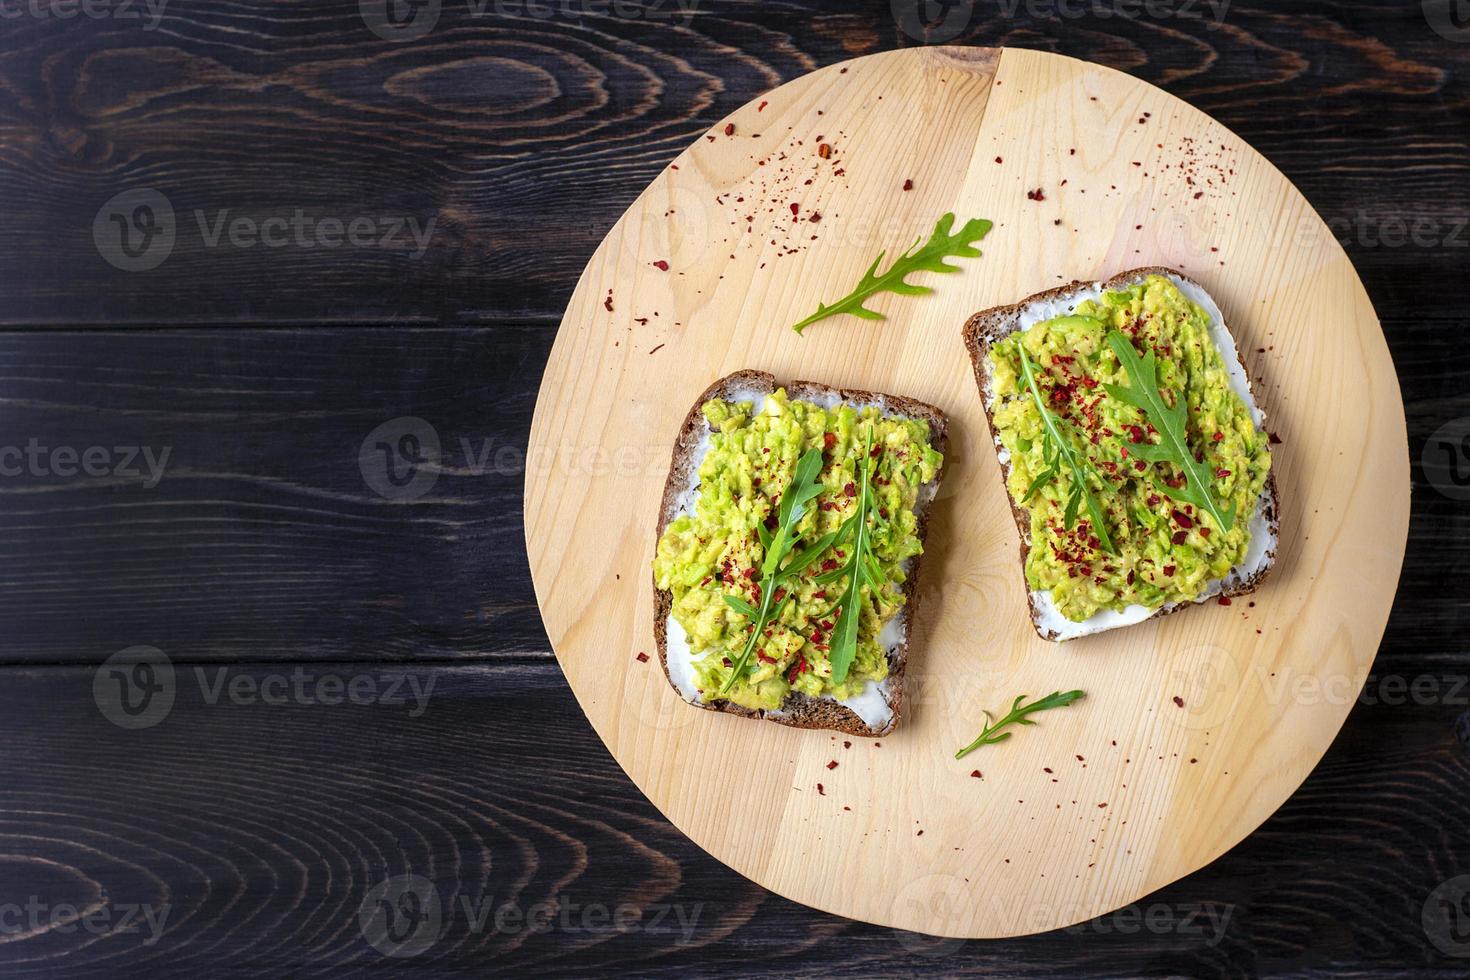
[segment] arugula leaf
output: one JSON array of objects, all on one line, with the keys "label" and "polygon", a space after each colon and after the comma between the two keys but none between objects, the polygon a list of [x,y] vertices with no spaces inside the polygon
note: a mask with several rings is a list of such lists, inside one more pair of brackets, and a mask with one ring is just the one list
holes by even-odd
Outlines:
[{"label": "arugula leaf", "polygon": [[1068,529],[1074,526],[1080,505],[1085,505],[1090,516],[1094,532],[1103,550],[1115,554],[1115,549],[1104,523],[1103,512],[1089,485],[1089,479],[1101,479],[1085,456],[1079,453],[1061,430],[1062,422],[1047,406],[1041,394],[1034,367],[1018,336],[1016,345],[1020,356],[1022,373],[1040,414],[1046,440],[1044,455],[1046,467],[1032,482],[1023,496],[1023,502],[1029,501],[1042,486],[1054,481],[1064,464],[1070,472],[1071,480],[1065,505],[1064,524]]},{"label": "arugula leaf", "polygon": [[994,722],[989,712],[984,712],[987,722],[981,733],[973,742],[956,752],[955,758],[959,759],[983,745],[997,744],[1009,738],[1013,732],[999,730],[1013,724],[1029,726],[1036,724],[1026,716],[1039,711],[1070,705],[1086,696],[1082,690],[1074,690],[1065,693],[1055,692],[1028,705],[1022,705],[1025,695],[1016,698],[1009,713],[998,722]]},{"label": "arugula leaf", "polygon": [[824,584],[846,577],[847,581],[842,591],[839,616],[832,630],[829,655],[833,682],[838,685],[845,681],[851,664],[855,658],[862,603],[862,588],[865,583],[875,595],[880,591],[885,577],[871,549],[871,535],[867,521],[872,504],[871,475],[871,430],[858,463],[858,493],[856,510],[837,533],[838,539],[847,542],[850,554],[844,565],[818,577],[817,581]]},{"label": "arugula leaf", "polygon": [[1130,339],[1114,329],[1107,334],[1107,342],[1130,377],[1131,387],[1108,384],[1104,386],[1110,396],[1143,412],[1160,436],[1159,444],[1143,442],[1129,445],[1129,451],[1135,456],[1149,462],[1171,462],[1185,475],[1185,485],[1177,488],[1165,486],[1163,492],[1173,499],[1191,504],[1210,515],[1221,530],[1229,532],[1233,525],[1236,509],[1234,503],[1221,510],[1211,494],[1212,476],[1208,469],[1198,462],[1188,447],[1186,436],[1187,405],[1183,391],[1176,393],[1176,402],[1172,410],[1165,402],[1159,389],[1156,358],[1152,349],[1140,359]]},{"label": "arugula leaf", "polygon": [[768,624],[779,616],[794,595],[790,590],[778,604],[774,598],[782,583],[795,573],[792,566],[801,561],[803,568],[816,558],[813,551],[831,536],[826,536],[799,554],[794,562],[782,569],[782,563],[800,543],[795,528],[806,512],[808,503],[823,491],[817,479],[823,466],[822,451],[814,446],[799,459],[791,482],[784,490],[777,508],[778,528],[768,537],[757,532],[766,550],[761,567],[761,602],[759,608],[739,597],[726,594],[723,598],[728,606],[752,619],[752,631],[741,653],[732,664],[730,674],[718,693],[725,694],[744,673],[761,635]]},{"label": "arugula leaf", "polygon": [[992,222],[982,219],[970,219],[956,235],[949,234],[955,219],[954,213],[948,213],[939,219],[929,241],[921,247],[919,239],[883,273],[876,272],[886,254],[886,250],[874,261],[851,294],[830,305],[819,303],[817,312],[794,325],[793,329],[800,335],[808,325],[844,313],[868,320],[884,320],[883,315],[864,306],[868,299],[880,292],[891,292],[903,295],[920,295],[934,292],[931,287],[907,283],[906,276],[923,271],[945,273],[958,271],[959,267],[943,261],[948,257],[978,258],[982,252],[972,244],[983,238],[992,227]]},{"label": "arugula leaf", "polygon": [[738,612],[745,615],[753,620],[757,618],[759,614],[758,610],[750,603],[743,598],[730,594],[726,593],[721,595],[725,603]]}]

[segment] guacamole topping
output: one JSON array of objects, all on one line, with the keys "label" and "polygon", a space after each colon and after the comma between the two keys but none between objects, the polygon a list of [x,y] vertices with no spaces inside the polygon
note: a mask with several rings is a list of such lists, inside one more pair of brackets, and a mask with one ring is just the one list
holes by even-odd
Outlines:
[{"label": "guacamole topping", "polygon": [[[888,676],[887,651],[879,634],[906,602],[902,589],[910,559],[923,551],[917,532],[916,504],[922,488],[934,480],[942,462],[925,421],[886,415],[876,406],[826,405],[791,399],[780,388],[759,402],[712,400],[701,406],[710,431],[698,474],[698,496],[667,527],[659,541],[653,567],[656,586],[673,594],[672,615],[684,632],[693,656],[694,682],[702,701],[723,699],[751,709],[778,710],[792,691],[846,701]],[[764,552],[758,526],[775,527],[779,502],[803,453],[814,447],[822,449],[821,490],[796,527],[805,542],[838,530],[857,508],[860,454],[869,451],[872,503],[868,525],[883,584],[878,590],[863,586],[856,655],[842,683],[834,683],[829,653],[843,582],[818,584],[816,578],[841,566],[845,548],[839,545],[791,580],[794,596],[758,638],[752,663],[723,696],[719,693],[730,678],[731,665],[747,642],[752,622],[723,598],[727,594],[757,605]]]},{"label": "guacamole topping", "polygon": [[[993,416],[997,435],[1011,463],[1007,490],[1030,517],[1031,542],[1025,562],[1029,589],[1050,593],[1051,603],[1065,619],[1079,623],[1104,610],[1122,611],[1133,605],[1153,610],[1167,603],[1193,601],[1245,559],[1251,543],[1251,525],[1271,467],[1269,440],[1232,384],[1230,369],[1211,335],[1211,315],[1168,278],[1152,274],[1139,283],[1080,302],[1072,312],[1034,324],[991,345]],[[1131,381],[1105,337],[1116,329],[1142,354],[1155,353],[1161,395],[1171,407],[1186,399],[1188,449],[1214,478],[1208,492],[1223,510],[1233,504],[1236,516],[1228,530],[1197,508],[1170,497],[1187,480],[1177,465],[1166,461],[1146,462],[1129,453],[1130,446],[1161,441],[1145,413],[1108,395],[1105,385],[1129,388]],[[1022,373],[1018,345],[1022,345],[1036,369],[1040,393],[1072,447],[1089,460],[1098,481],[1091,487],[1100,505],[1113,550],[1105,550],[1085,511],[1068,522],[1064,503],[1073,473],[1063,468],[1024,500],[1038,475],[1047,471],[1042,416]]]}]

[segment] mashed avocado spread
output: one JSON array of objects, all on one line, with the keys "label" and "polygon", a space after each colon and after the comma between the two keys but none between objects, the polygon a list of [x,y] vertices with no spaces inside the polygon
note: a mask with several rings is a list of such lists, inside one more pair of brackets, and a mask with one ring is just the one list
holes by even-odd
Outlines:
[{"label": "mashed avocado spread", "polygon": [[907,560],[921,552],[915,507],[920,488],[934,480],[943,458],[931,445],[928,422],[884,415],[876,406],[823,405],[791,399],[779,388],[757,408],[753,402],[708,401],[701,408],[710,428],[707,451],[699,467],[699,492],[692,510],[675,517],[660,538],[653,566],[656,585],[673,593],[672,615],[686,632],[694,660],[696,684],[704,701],[716,700],[749,636],[752,621],[722,599],[726,593],[756,604],[760,598],[759,569],[765,553],[756,527],[775,528],[778,500],[793,478],[799,458],[813,446],[824,451],[819,479],[822,489],[796,527],[804,541],[813,541],[837,529],[857,510],[858,458],[870,444],[872,499],[869,521],[873,552],[884,577],[881,591],[863,586],[856,655],[842,684],[833,683],[829,652],[842,582],[819,585],[815,578],[840,566],[844,555],[840,545],[793,578],[794,597],[759,637],[747,676],[737,679],[723,698],[747,708],[778,709],[791,691],[843,700],[861,693],[867,681],[882,681],[888,674],[886,651],[878,642],[882,627],[903,607]]},{"label": "mashed avocado spread", "polygon": [[[1035,324],[992,345],[990,355],[995,397],[993,416],[998,437],[1012,460],[1007,490],[1018,503],[1047,467],[1041,414],[1022,373],[1017,345],[1022,345],[1036,369],[1039,392],[1075,449],[1090,461],[1098,479],[1093,489],[1114,547],[1112,554],[1102,548],[1085,510],[1068,525],[1063,503],[1073,475],[1065,467],[1021,506],[1030,515],[1031,541],[1025,567],[1029,589],[1048,592],[1062,616],[1079,623],[1099,611],[1193,600],[1245,557],[1250,541],[1250,522],[1271,466],[1268,440],[1231,384],[1226,365],[1210,334],[1210,315],[1167,278],[1153,274],[1141,282],[1079,303],[1072,313]],[[1171,407],[1182,397],[1187,403],[1186,437],[1190,451],[1214,477],[1210,493],[1222,509],[1235,504],[1235,518],[1228,532],[1202,511],[1169,497],[1186,479],[1176,464],[1130,458],[1129,445],[1160,440],[1144,412],[1109,396],[1104,385],[1130,386],[1130,379],[1105,337],[1110,329],[1122,332],[1142,355],[1151,349],[1157,357],[1160,392]]]}]

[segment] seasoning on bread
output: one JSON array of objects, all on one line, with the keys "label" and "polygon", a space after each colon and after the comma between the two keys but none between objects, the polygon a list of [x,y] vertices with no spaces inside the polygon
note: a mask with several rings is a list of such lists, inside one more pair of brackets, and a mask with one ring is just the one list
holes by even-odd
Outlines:
[{"label": "seasoning on bread", "polygon": [[1254,591],[1272,566],[1279,532],[1277,491],[1264,419],[1219,308],[1199,283],[1173,270],[1141,267],[1097,283],[1075,282],[972,316],[963,330],[1019,534],[1031,619],[1043,639],[1064,640],[1125,626],[1215,598],[1225,599]]},{"label": "seasoning on bread", "polygon": [[[802,728],[825,728],[857,736],[885,736],[899,724],[927,513],[940,481],[947,423],[942,411],[913,399],[797,381],[780,387],[770,374],[742,370],[713,383],[694,404],[678,434],[659,516],[654,570],[656,639],[661,663],[673,687],[691,704]],[[805,457],[810,479],[791,530],[797,543],[781,568],[797,568],[798,556],[808,562],[794,573],[763,567],[786,514],[783,502]],[[871,557],[846,645],[838,635],[853,581],[845,571],[857,553]]]}]

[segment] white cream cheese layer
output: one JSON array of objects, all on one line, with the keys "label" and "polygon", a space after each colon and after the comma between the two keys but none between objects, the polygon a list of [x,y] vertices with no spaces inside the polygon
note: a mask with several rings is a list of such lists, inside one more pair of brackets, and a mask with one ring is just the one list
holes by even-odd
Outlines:
[{"label": "white cream cheese layer", "polygon": [[[1123,610],[1102,610],[1080,622],[1070,621],[1059,612],[1049,591],[1031,591],[1037,625],[1044,632],[1054,633],[1060,642],[1135,624],[1182,603],[1171,603],[1157,609],[1132,604]],[[1241,363],[1233,337],[1226,328],[1222,312],[1212,298],[1201,288],[1176,276],[1167,275],[1187,298],[1202,307],[1209,316],[1211,336],[1224,361],[1232,388],[1249,410],[1258,430],[1264,430],[1265,415],[1256,404],[1249,378]],[[1248,578],[1265,567],[1278,544],[1264,513],[1270,502],[1269,492],[1262,492],[1249,523],[1250,537],[1246,556],[1226,576],[1209,581],[1195,603],[1219,594],[1229,586]],[[1103,293],[1118,286],[1105,288],[1100,281],[1065,298],[1051,298],[1031,305],[1021,312],[1016,331],[1023,331],[1041,322],[1072,313],[1082,301],[1100,298]],[[995,393],[992,379],[983,394],[988,407],[994,408]],[[1011,458],[997,436],[995,442],[1001,463],[1004,467]],[[1123,285],[1141,281],[1141,277]]]},{"label": "white cream cheese layer", "polygon": [[[691,703],[700,703],[700,695],[695,683],[694,654],[689,645],[687,633],[670,613],[666,630],[666,659],[669,676],[684,698]],[[893,718],[890,678],[879,682],[868,680],[862,692],[846,699],[834,699],[854,712],[869,729],[883,730]],[[699,468],[710,446],[710,430],[707,422],[701,422],[702,434],[693,453],[690,484],[682,490],[676,499],[677,509],[673,517],[692,513],[699,497]],[[906,624],[903,619],[904,608],[886,622],[877,638],[878,643],[891,654],[901,646],[906,635]],[[737,390],[723,397],[729,402],[753,402],[753,411],[758,413],[764,405],[765,393]],[[798,400],[811,402],[830,409],[841,400],[836,394],[818,398],[804,397]],[[921,490],[918,505],[921,509],[936,493],[932,484]],[[781,717],[784,710],[766,711],[767,716]],[[885,407],[881,402],[872,402],[881,409]],[[866,406],[853,403],[858,408]]]}]

